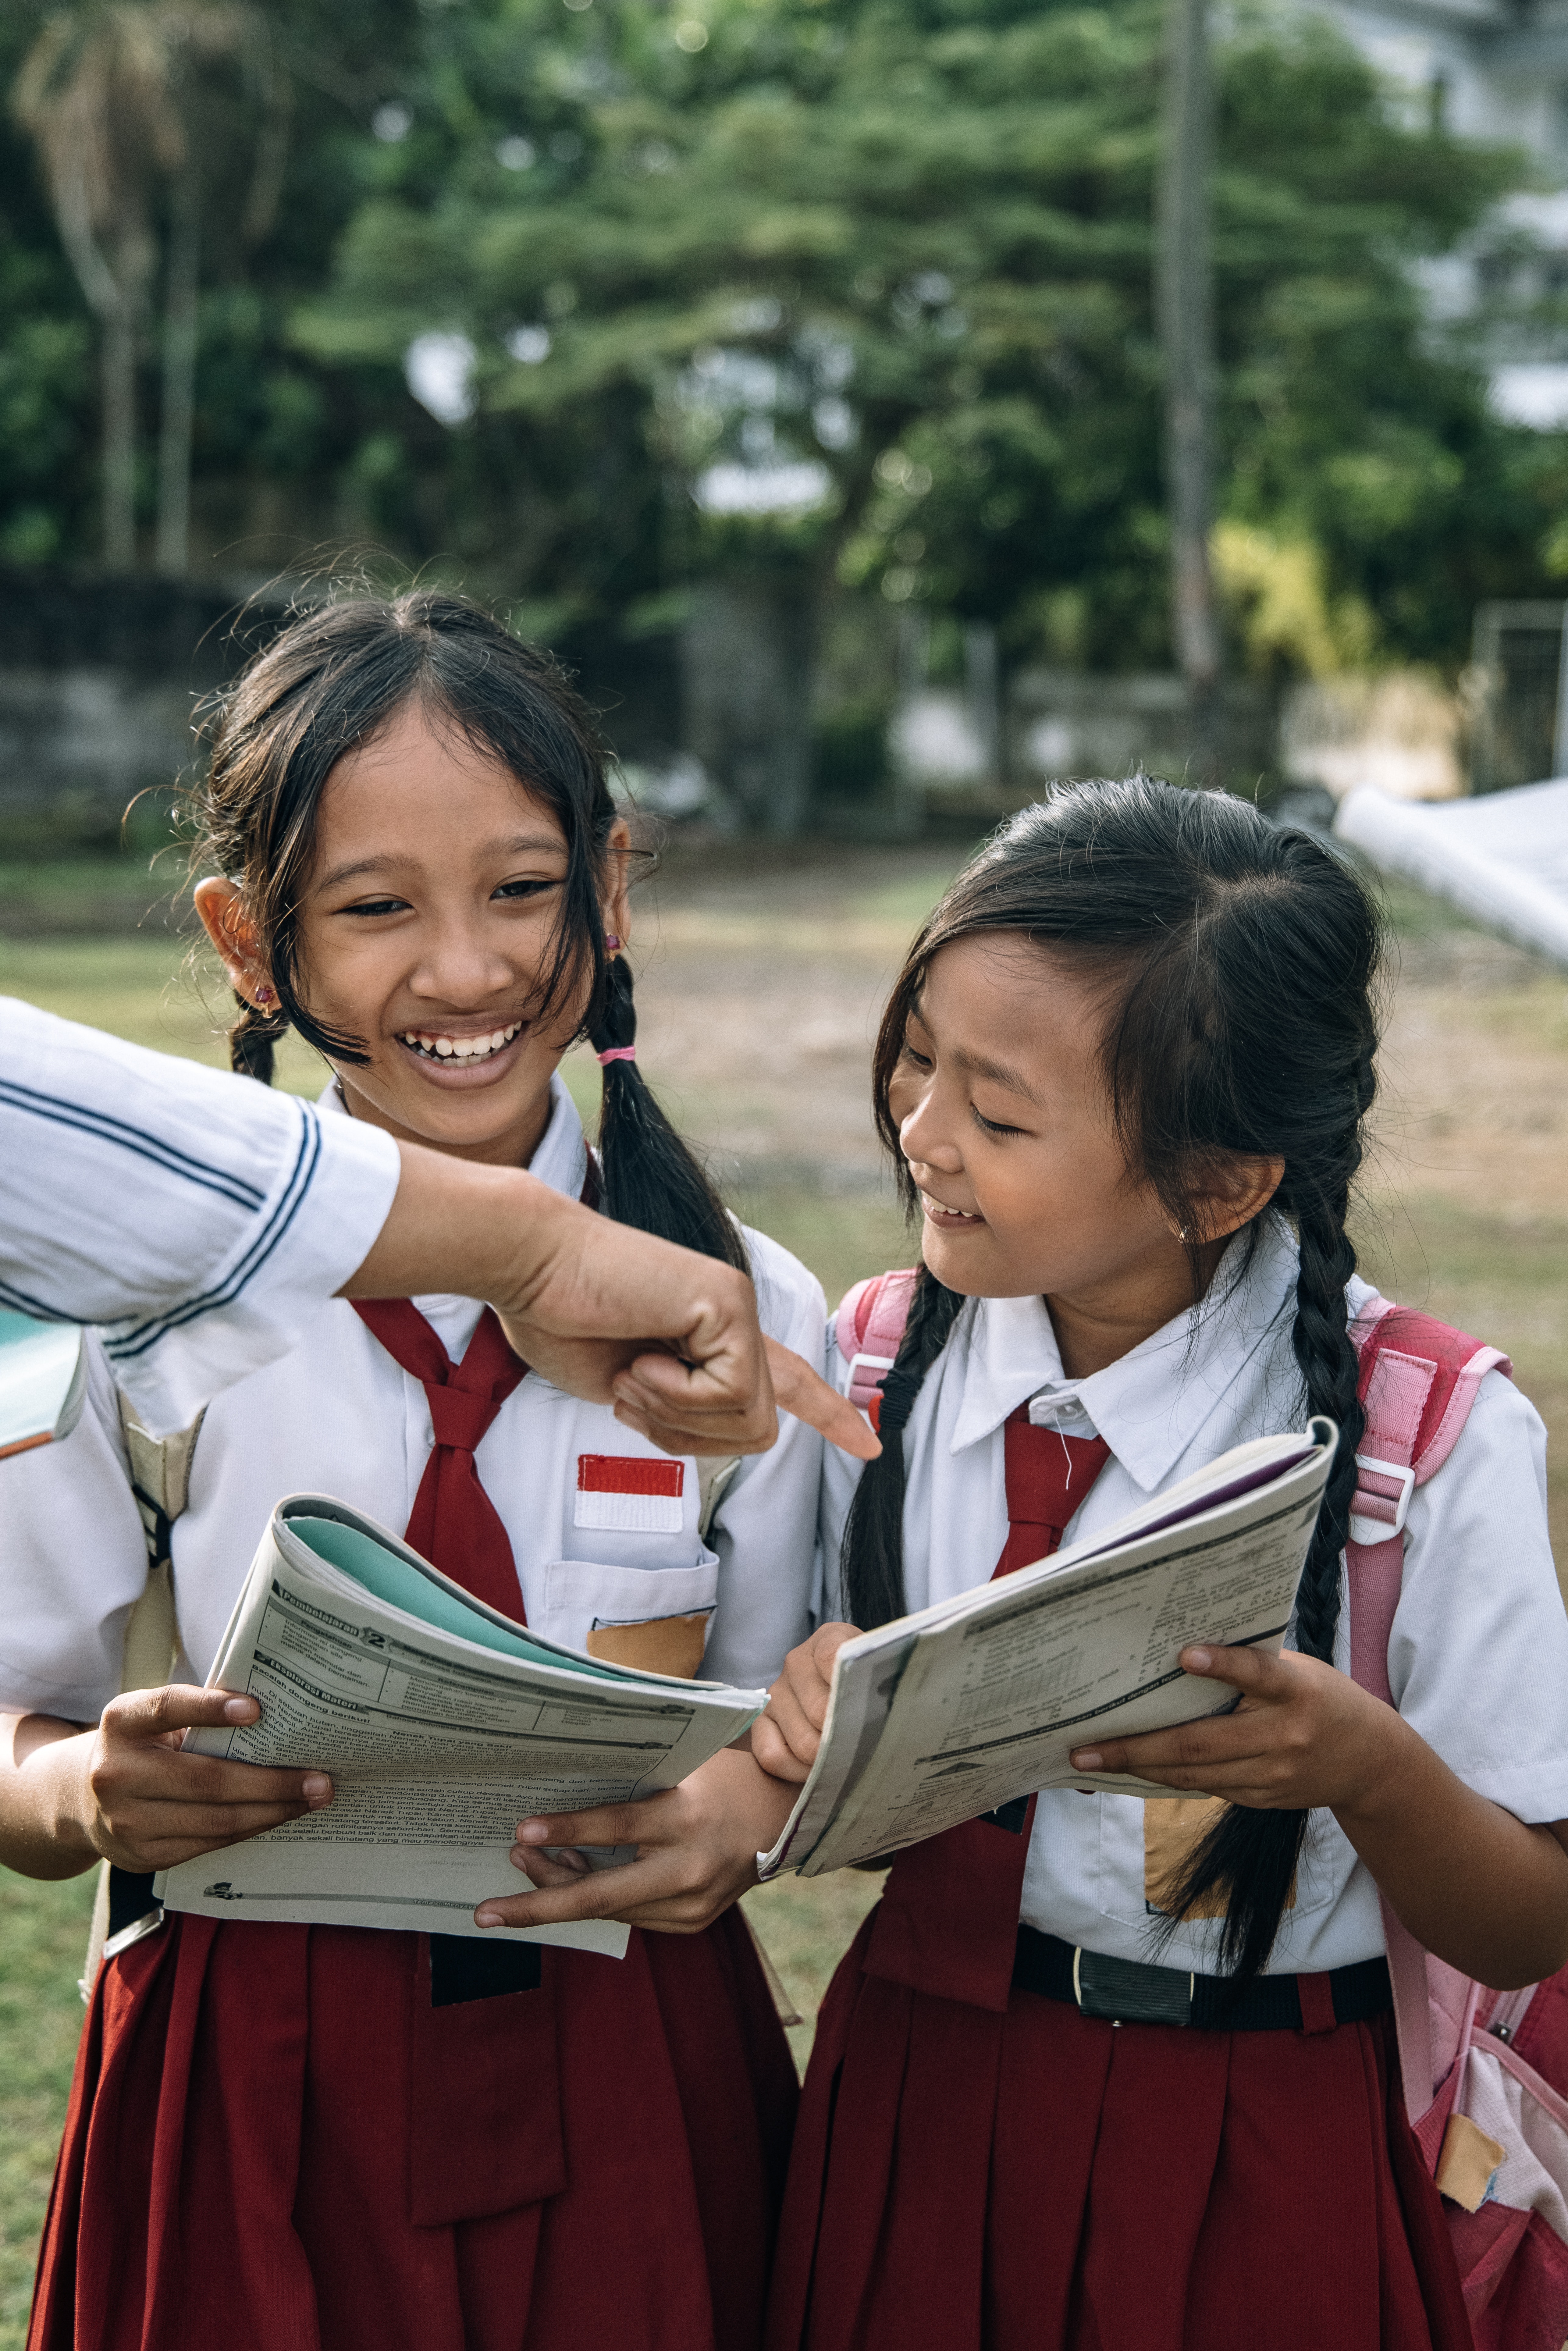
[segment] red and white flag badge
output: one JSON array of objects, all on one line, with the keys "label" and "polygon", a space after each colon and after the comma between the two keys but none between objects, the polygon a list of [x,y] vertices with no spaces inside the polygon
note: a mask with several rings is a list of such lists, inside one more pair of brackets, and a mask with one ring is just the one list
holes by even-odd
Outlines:
[{"label": "red and white flag badge", "polygon": [[580,1528],[628,1532],[678,1533],[682,1529],[685,1464],[677,1460],[588,1455],[579,1457],[573,1525]]}]

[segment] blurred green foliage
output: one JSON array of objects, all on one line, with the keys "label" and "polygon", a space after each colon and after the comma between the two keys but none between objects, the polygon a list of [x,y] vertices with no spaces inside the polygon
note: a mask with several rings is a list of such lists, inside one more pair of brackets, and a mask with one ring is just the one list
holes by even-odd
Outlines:
[{"label": "blurred green foliage", "polygon": [[[801,582],[996,622],[1011,651],[1120,669],[1167,660],[1158,358],[1150,320],[1151,218],[1161,11],[1154,0],[1092,7],[997,0],[272,0],[298,107],[279,224],[265,246],[204,294],[196,462],[204,542],[250,569],[289,562],[303,545],[364,538],[504,597],[548,634],[606,617],[650,628],[694,578],[767,565]],[[1321,22],[1232,13],[1220,53],[1220,166],[1217,188],[1222,511],[1320,563],[1325,599],[1352,601],[1373,655],[1458,661],[1479,596],[1551,591],[1539,553],[1568,500],[1568,444],[1505,426],[1489,413],[1474,346],[1426,323],[1424,277],[1527,177],[1522,159],[1405,119],[1364,60]],[[0,143],[0,549],[25,561],[92,549],[93,341],[16,130]],[[693,486],[783,466],[821,468],[821,499],[788,516],[713,512]],[[439,423],[406,389],[407,348],[432,334],[465,340],[469,414]],[[0,71],[13,72],[43,14],[31,0],[0,23]]]}]

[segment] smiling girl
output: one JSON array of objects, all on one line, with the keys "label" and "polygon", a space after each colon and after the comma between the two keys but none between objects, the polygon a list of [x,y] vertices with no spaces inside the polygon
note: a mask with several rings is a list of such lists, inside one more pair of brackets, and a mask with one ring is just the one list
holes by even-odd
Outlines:
[{"label": "smiling girl", "polygon": [[[94,1984],[47,2227],[29,2340],[34,2351],[537,2351],[602,2342],[623,2351],[749,2351],[758,2339],[765,2275],[795,2093],[792,2067],[746,1926],[733,1910],[705,1931],[633,1937],[624,1961],[531,1943],[162,1917],[149,1873],[331,1802],[323,1775],[205,1761],[178,1751],[186,1725],[253,1719],[255,1703],[200,1690],[270,1508],[287,1490],[327,1490],[389,1525],[488,1603],[554,1636],[634,1665],[761,1685],[807,1629],[821,1441],[791,1420],[772,1452],[728,1467],[668,1459],[611,1413],[553,1390],[509,1353],[492,1314],[455,1297],[326,1305],[296,1352],[223,1394],[197,1426],[186,1509],[170,1531],[179,1646],[170,1685],[119,1698],[127,1616],[148,1575],[130,1459],[106,1361],[93,1349],[89,1406],[72,1437],[13,1466],[0,1577],[0,1703],[16,1710],[0,1790],[0,1860],[45,1878],[112,1863],[114,1940]],[[823,1340],[821,1290],[795,1259],[730,1220],[637,1074],[628,937],[628,845],[585,715],[553,668],[460,599],[423,593],[334,604],[298,621],[244,675],[219,715],[197,807],[200,856],[217,869],[195,895],[239,1000],[235,1065],[268,1079],[275,1040],[291,1025],[331,1066],[323,1110],[477,1162],[518,1166],[621,1218],[750,1269],[765,1331],[813,1359]],[[727,1751],[663,1808],[670,1834],[737,1892],[779,1827],[789,1792]],[[557,1064],[585,1032],[606,1064],[601,1157],[591,1157]],[[693,1930],[674,1871],[647,1923]]]},{"label": "smiling girl", "polygon": [[955,881],[896,980],[875,1053],[877,1122],[921,1223],[923,1267],[904,1283],[903,1339],[839,1343],[880,1385],[881,1461],[825,1467],[826,1625],[791,1657],[753,1750],[798,1781],[817,1750],[834,1650],[846,1637],[1092,1536],[1243,1440],[1332,1416],[1340,1444],[1284,1653],[1189,1648],[1180,1665],[1235,1687],[1236,1710],[1181,1730],[1078,1750],[1084,1772],[1135,1772],[1182,1799],[1057,1790],[904,1851],[824,2001],[797,2131],[768,2343],[777,2351],[1469,2351],[1471,2335],[1442,2212],[1400,2099],[1381,1899],[1437,1957],[1493,1986],[1532,1984],[1568,1953],[1568,1634],[1547,1540],[1542,1423],[1501,1372],[1488,1370],[1447,1463],[1409,1499],[1401,1593],[1386,1658],[1393,1707],[1351,1680],[1343,1555],[1362,1424],[1354,1329],[1375,1305],[1344,1226],[1374,1086],[1376,915],[1359,880],[1322,845],[1231,799],[1141,781],[1071,788],[1015,818]]}]

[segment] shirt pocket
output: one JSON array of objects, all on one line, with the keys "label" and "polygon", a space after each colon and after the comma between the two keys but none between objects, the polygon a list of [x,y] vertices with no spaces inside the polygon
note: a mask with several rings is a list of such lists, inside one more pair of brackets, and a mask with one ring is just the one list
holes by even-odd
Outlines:
[{"label": "shirt pocket", "polygon": [[718,1554],[704,1548],[695,1564],[674,1567],[611,1564],[583,1560],[559,1560],[547,1565],[544,1620],[539,1629],[553,1638],[612,1662],[638,1670],[693,1677],[700,1672],[708,1630],[718,1596]]}]

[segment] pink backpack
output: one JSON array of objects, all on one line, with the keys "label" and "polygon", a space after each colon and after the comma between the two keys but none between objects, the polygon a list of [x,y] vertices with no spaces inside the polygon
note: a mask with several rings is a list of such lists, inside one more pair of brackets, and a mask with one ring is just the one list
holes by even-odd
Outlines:
[{"label": "pink backpack", "polygon": [[[1384,1903],[1383,1913],[1406,2105],[1423,2158],[1441,2193],[1478,2351],[1564,2351],[1568,2311],[1568,1970],[1521,1991],[1499,1993],[1448,1966],[1421,1947]],[[1386,1649],[1403,1583],[1403,1531],[1411,1497],[1448,1458],[1488,1370],[1511,1371],[1506,1357],[1434,1319],[1374,1298],[1350,1331],[1361,1361],[1360,1394],[1366,1417],[1347,1552],[1352,1677],[1391,1704]],[[917,1272],[907,1269],[871,1278],[850,1290],[838,1311],[838,1345],[850,1368],[849,1398],[876,1423],[883,1377],[897,1356]]]}]

